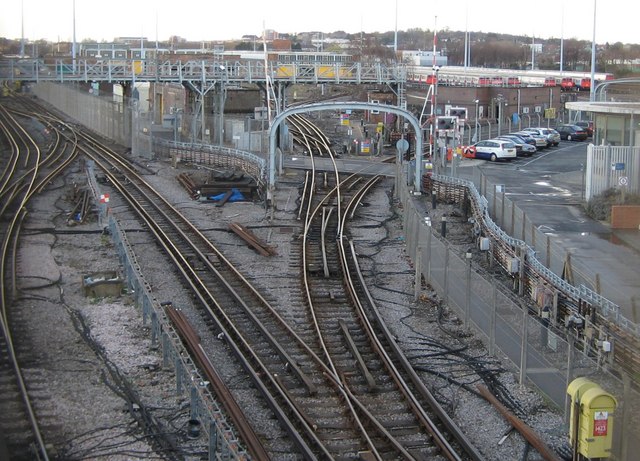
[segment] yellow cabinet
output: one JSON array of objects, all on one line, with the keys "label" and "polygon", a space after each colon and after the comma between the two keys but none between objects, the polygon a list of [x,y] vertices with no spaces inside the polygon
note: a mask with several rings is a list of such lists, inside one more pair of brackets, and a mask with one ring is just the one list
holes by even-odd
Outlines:
[{"label": "yellow cabinet", "polygon": [[[595,383],[585,378],[577,378],[568,385],[567,391],[571,398],[570,440],[572,447],[576,448],[577,452],[590,459],[609,457],[612,444],[613,422],[613,415],[617,405],[616,399]],[[575,438],[577,438],[577,448],[576,444]]]}]

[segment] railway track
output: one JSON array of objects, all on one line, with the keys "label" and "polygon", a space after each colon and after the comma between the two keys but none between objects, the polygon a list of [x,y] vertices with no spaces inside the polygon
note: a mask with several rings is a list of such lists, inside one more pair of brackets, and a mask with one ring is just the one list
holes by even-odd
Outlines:
[{"label": "railway track", "polygon": [[106,153],[87,152],[107,173],[111,182],[136,210],[159,241],[180,272],[185,282],[200,302],[202,316],[206,316],[213,328],[212,334],[223,338],[252,379],[295,444],[295,448],[303,457],[312,459],[318,456],[334,457],[338,453],[347,451],[342,443],[338,446],[328,447],[334,437],[330,435],[324,439],[317,433],[320,427],[317,416],[311,413],[312,409],[324,414],[325,420],[344,420],[340,408],[328,413],[326,402],[338,399],[331,373],[308,345],[314,343],[311,331],[302,336],[294,332],[278,313],[211,243],[174,208],[167,203],[139,178],[135,178],[130,172],[123,176],[124,165],[119,165],[120,172],[116,173],[113,164],[107,164]]},{"label": "railway track", "polygon": [[[381,178],[376,177],[366,180],[357,174],[342,178],[334,167],[334,174],[310,172],[305,182],[299,215],[304,216],[305,230],[302,240],[301,267],[307,303],[326,361],[342,384],[346,401],[355,421],[354,430],[359,433],[364,445],[357,453],[367,453],[373,459],[482,459],[482,457],[440,407],[415,374],[395,343],[375,309],[375,305],[358,270],[357,261],[352,243],[348,242],[347,223],[354,214],[361,199]],[[321,137],[315,143],[309,140],[302,142],[307,145],[323,145]],[[333,157],[329,146],[325,144],[325,154]],[[411,380],[418,385],[420,393],[415,393]],[[304,138],[313,136],[313,129],[308,129]],[[438,418],[432,409],[424,408],[437,408]],[[409,380],[405,377],[413,374]]]},{"label": "railway track", "polygon": [[[62,122],[45,116],[39,117],[39,122],[51,134],[47,150],[43,152],[40,148],[41,142],[31,135],[25,125],[31,122],[32,115],[10,108],[10,103],[0,107],[0,129],[12,152],[4,164],[0,187],[2,247],[0,258],[0,299],[2,316],[0,324],[0,369],[2,377],[0,381],[0,458],[16,460],[49,460],[45,441],[42,435],[41,424],[55,424],[43,416],[49,403],[41,391],[46,387],[46,383],[36,376],[39,364],[34,351],[16,345],[13,338],[20,337],[28,324],[28,313],[14,305],[13,301],[19,295],[16,277],[17,251],[21,227],[27,212],[27,206],[32,197],[39,192],[74,160],[77,153],[74,142],[63,137],[61,131],[66,128]],[[26,369],[22,363],[29,363]]]},{"label": "railway track", "polygon": [[[301,456],[311,459],[322,457],[333,459],[366,456],[376,459],[438,459],[482,459],[469,443],[463,449],[450,447],[449,436],[443,436],[408,390],[396,391],[399,378],[389,372],[395,368],[389,359],[376,358],[376,349],[390,348],[383,344],[362,342],[359,314],[351,309],[337,325],[338,311],[330,310],[331,303],[297,313],[302,317],[291,323],[298,325],[311,324],[316,327],[293,329],[260,293],[231,263],[226,257],[173,207],[114,155],[96,146],[84,150],[108,176],[111,183],[135,210],[164,249],[199,302],[200,314],[211,326],[210,334],[224,339],[265,399]],[[337,339],[351,344],[350,354],[358,354],[359,347],[365,347],[359,368],[377,370],[366,392],[353,374],[352,363],[341,346],[331,351],[325,345]],[[345,294],[342,281],[345,273],[335,268],[341,256],[336,247],[333,253],[324,252],[322,267],[330,267],[336,277],[331,289]],[[352,185],[363,184],[362,192],[353,187],[354,196],[358,197],[372,185],[354,176]],[[318,208],[309,207],[304,221],[310,224]],[[326,295],[327,280],[321,280],[322,288],[308,288],[312,291],[323,289]],[[333,215],[339,223],[345,218],[341,210]],[[349,190],[344,183],[340,189],[334,188],[337,198],[341,189]],[[343,360],[336,367],[335,360],[340,354]],[[325,224],[331,222],[330,214],[322,220]],[[345,229],[339,224],[332,230]],[[406,399],[414,401],[407,407]]]},{"label": "railway track", "polygon": [[[134,168],[90,135],[81,133],[78,150],[96,162],[108,178],[110,185],[126,200],[172,262],[197,302],[198,312],[183,313],[167,306],[167,314],[182,331],[187,331],[186,320],[201,319],[208,327],[184,335],[201,369],[207,368],[208,343],[223,340],[247,373],[285,432],[290,452],[304,459],[482,459],[481,455],[455,426],[418,378],[382,321],[360,273],[353,244],[349,241],[347,224],[356,211],[361,199],[379,179],[369,181],[357,176],[345,177],[335,174],[309,172],[299,210],[305,233],[300,249],[301,273],[308,283],[304,288],[304,301],[287,312],[286,318],[206,237],[139,175]],[[272,444],[256,435],[249,422],[237,416],[234,422],[248,450],[255,459],[263,459],[271,453]],[[219,396],[227,392],[221,385],[214,390]]]}]

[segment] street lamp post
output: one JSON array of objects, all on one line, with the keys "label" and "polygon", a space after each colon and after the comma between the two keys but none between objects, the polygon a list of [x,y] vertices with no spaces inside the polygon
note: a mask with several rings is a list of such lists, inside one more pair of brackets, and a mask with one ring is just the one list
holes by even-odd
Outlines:
[{"label": "street lamp post", "polygon": [[594,0],[593,15],[593,33],[592,37],[591,58],[591,64],[590,87],[590,100],[591,102],[595,101],[595,77],[596,55],[596,41],[595,43],[596,35],[596,12],[597,0]]},{"label": "street lamp post", "polygon": [[502,120],[504,112],[504,107],[506,107],[507,103],[504,98],[503,94],[498,94],[496,100],[498,104],[497,107],[498,129],[498,135],[499,137],[502,133]]},{"label": "street lamp post", "polygon": [[497,119],[498,125],[498,134],[496,135],[500,136],[502,129],[502,104],[503,98],[501,94],[499,94],[497,98],[498,104],[497,109],[498,107],[496,116],[497,114],[498,121]]},{"label": "street lamp post", "polygon": [[477,98],[474,102],[475,104],[475,131],[473,140],[475,144],[475,142],[479,141],[478,133],[479,125],[479,119],[478,121],[479,115],[479,101]]},{"label": "street lamp post", "polygon": [[431,132],[432,136],[431,143],[432,141],[431,150],[431,160],[434,167],[437,171],[437,139],[438,135],[437,128],[437,101],[438,79],[439,66],[435,65],[433,66],[434,84],[434,89],[432,95],[432,111]]}]

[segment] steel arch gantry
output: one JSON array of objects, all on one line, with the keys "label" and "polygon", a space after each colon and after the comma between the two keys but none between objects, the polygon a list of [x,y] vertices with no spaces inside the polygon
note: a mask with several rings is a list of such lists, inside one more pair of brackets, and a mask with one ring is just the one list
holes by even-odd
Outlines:
[{"label": "steel arch gantry", "polygon": [[413,114],[405,109],[393,106],[361,102],[326,102],[322,103],[315,103],[292,107],[283,111],[274,118],[269,130],[269,176],[268,180],[269,194],[270,199],[275,185],[276,134],[280,125],[288,116],[296,114],[327,110],[375,110],[394,114],[405,118],[413,127],[415,131],[416,141],[415,153],[416,163],[415,170],[414,187],[416,191],[421,191],[422,164],[423,148],[423,139],[422,130],[418,120]]}]

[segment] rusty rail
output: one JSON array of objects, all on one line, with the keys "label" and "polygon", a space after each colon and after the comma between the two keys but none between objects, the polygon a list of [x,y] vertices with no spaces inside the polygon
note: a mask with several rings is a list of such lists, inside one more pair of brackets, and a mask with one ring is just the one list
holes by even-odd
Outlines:
[{"label": "rusty rail", "polygon": [[246,242],[263,256],[272,256],[277,254],[274,248],[270,246],[265,242],[258,237],[250,230],[238,223],[229,223],[229,229],[242,238]]},{"label": "rusty rail", "polygon": [[200,368],[211,384],[217,396],[233,421],[239,432],[243,441],[246,445],[248,450],[255,459],[269,459],[267,452],[254,431],[251,425],[247,420],[245,415],[228,388],[218,373],[200,344],[200,338],[181,311],[169,305],[165,307],[165,311],[170,319]]},{"label": "rusty rail", "polygon": [[510,412],[485,386],[478,384],[476,387],[481,395],[498,410],[505,419],[533,446],[546,461],[561,461],[561,458],[555,454],[533,430],[521,420]]}]

